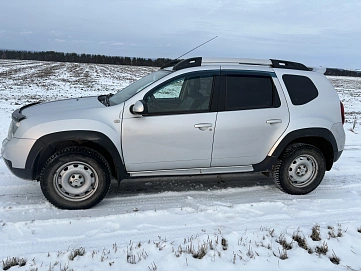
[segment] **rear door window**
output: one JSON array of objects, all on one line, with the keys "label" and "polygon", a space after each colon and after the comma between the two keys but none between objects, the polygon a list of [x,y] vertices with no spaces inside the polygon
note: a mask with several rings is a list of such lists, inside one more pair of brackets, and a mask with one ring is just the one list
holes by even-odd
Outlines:
[{"label": "rear door window", "polygon": [[265,108],[280,107],[280,102],[279,97],[271,76],[264,75],[239,74],[225,74],[224,78],[225,82],[225,93],[224,110],[228,111],[235,110],[243,110],[252,109]]}]

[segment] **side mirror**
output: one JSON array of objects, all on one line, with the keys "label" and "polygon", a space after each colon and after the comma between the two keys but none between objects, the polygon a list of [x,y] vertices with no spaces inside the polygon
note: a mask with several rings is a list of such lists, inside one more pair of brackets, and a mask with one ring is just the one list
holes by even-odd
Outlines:
[{"label": "side mirror", "polygon": [[135,104],[130,107],[130,112],[133,114],[138,114],[142,115],[143,114],[147,114],[148,112],[148,108],[146,103],[142,100],[138,100]]}]

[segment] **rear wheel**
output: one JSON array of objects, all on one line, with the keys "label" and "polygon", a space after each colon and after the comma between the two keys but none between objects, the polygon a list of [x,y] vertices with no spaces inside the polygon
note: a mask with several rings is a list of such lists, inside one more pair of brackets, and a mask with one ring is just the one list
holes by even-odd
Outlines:
[{"label": "rear wheel", "polygon": [[326,167],[325,159],[322,153],[319,149],[312,145],[300,143],[296,143],[287,147],[279,159],[274,167],[273,172],[274,181],[279,188],[286,193],[298,195],[306,194],[314,190],[321,182],[324,176]]},{"label": "rear wheel", "polygon": [[50,157],[44,166],[40,176],[40,182],[42,191],[45,197],[55,206],[62,209],[85,209],[93,207],[103,199],[108,191],[110,186],[110,171],[109,166],[105,159],[98,153],[91,149],[82,147],[70,147],[56,153]]}]

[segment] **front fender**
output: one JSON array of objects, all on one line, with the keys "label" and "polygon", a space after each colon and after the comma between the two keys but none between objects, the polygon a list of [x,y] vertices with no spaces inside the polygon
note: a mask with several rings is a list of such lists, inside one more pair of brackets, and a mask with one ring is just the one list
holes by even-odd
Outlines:
[{"label": "front fender", "polygon": [[99,146],[107,151],[110,155],[112,161],[108,161],[115,164],[114,165],[118,170],[118,174],[123,172],[124,164],[121,155],[120,149],[120,145],[113,141],[111,138],[104,134],[97,131],[81,130],[75,130],[71,131],[65,131],[53,133],[48,134],[41,137],[35,142],[30,151],[26,161],[25,167],[27,170],[32,172],[32,178],[35,179],[38,172],[38,163],[40,158],[40,154],[48,147],[60,142],[67,142],[71,141],[78,142],[90,142]]}]

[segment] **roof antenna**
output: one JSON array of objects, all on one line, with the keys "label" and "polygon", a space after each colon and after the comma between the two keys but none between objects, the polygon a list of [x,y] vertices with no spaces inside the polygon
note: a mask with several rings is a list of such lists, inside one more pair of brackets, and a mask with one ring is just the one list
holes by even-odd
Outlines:
[{"label": "roof antenna", "polygon": [[194,48],[182,55],[177,58],[176,59],[176,60],[182,57],[198,48],[211,41],[217,38],[219,36],[216,36],[207,41]]}]

